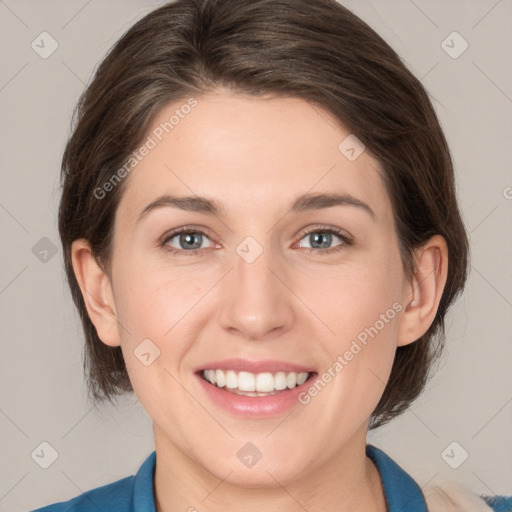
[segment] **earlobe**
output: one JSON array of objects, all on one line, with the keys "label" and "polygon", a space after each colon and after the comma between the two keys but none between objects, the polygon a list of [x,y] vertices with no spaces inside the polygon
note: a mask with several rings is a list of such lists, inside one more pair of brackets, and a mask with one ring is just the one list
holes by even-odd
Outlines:
[{"label": "earlobe", "polygon": [[99,338],[106,344],[110,346],[119,346],[121,343],[119,334],[117,314],[110,280],[108,276],[98,263],[91,250],[89,242],[83,238],[72,242],[71,255],[73,269],[85,303],[89,317],[96,328]]},{"label": "earlobe", "polygon": [[446,282],[448,273],[448,249],[445,239],[440,235],[435,235],[425,244],[415,252],[415,273],[410,283],[408,283],[404,292],[404,299],[406,306],[401,318],[398,331],[397,345],[402,346],[412,343],[425,334],[433,322],[437,312]]}]

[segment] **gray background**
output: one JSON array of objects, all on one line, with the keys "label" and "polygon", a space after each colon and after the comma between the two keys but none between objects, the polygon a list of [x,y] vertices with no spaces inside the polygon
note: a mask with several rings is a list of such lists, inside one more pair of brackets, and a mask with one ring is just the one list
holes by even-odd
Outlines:
[{"label": "gray background", "polygon": [[[133,474],[154,447],[150,420],[133,395],[119,399],[119,406],[88,408],[82,370],[82,332],[65,282],[56,221],[60,159],[69,130],[72,108],[105,52],[133,22],[163,2],[135,0],[44,1],[0,0],[0,125],[0,220],[2,239],[0,274],[1,349],[0,364],[0,511],[20,511],[71,498],[84,491]],[[425,488],[449,479],[459,481],[480,493],[512,493],[512,221],[511,143],[512,139],[512,1],[353,0],[342,2],[371,25],[392,45],[430,92],[449,141],[456,165],[458,192],[471,241],[472,269],[465,293],[448,316],[446,350],[439,369],[426,390],[409,411],[389,425],[370,434],[369,441],[384,449]],[[30,45],[45,30],[59,43],[56,51],[44,60]],[[30,456],[45,441],[59,454],[49,469],[42,469]],[[450,57],[462,49],[463,40],[448,36],[456,30],[470,46],[457,58]]]}]

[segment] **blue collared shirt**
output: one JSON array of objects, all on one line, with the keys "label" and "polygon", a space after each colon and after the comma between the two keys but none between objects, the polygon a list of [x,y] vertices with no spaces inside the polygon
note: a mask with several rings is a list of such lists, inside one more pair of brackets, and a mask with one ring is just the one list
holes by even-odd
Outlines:
[{"label": "blue collared shirt", "polygon": [[[110,484],[88,491],[68,501],[56,503],[31,512],[89,512],[93,510],[100,510],[104,512],[156,512],[153,488],[153,483],[156,460],[156,452],[152,452],[143,463],[136,475],[127,477]],[[428,512],[424,497],[419,486],[402,468],[380,449],[371,445],[366,445],[366,454],[374,463],[380,475],[384,491],[388,512]],[[512,512],[512,497],[494,496],[496,497],[484,497],[488,505],[492,507],[495,512]]]}]

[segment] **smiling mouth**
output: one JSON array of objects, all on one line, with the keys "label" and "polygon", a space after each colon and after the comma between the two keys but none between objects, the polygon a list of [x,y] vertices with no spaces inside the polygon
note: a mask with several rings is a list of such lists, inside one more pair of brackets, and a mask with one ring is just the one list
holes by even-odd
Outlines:
[{"label": "smiling mouth", "polygon": [[243,396],[258,397],[270,396],[288,391],[302,385],[313,376],[316,372],[286,372],[282,371],[276,372],[265,372],[256,374],[244,371],[237,372],[233,370],[209,369],[198,372],[201,378],[203,378],[206,382],[226,391]]}]

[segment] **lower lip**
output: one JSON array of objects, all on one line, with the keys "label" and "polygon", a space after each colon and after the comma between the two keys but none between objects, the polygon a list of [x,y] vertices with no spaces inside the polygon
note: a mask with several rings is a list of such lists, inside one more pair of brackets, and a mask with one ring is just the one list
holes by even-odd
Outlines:
[{"label": "lower lip", "polygon": [[216,386],[208,382],[198,374],[196,374],[201,386],[204,390],[206,394],[213,403],[234,415],[249,417],[270,417],[279,415],[300,404],[298,395],[311,385],[315,378],[316,374],[314,372],[311,377],[301,385],[279,392],[274,395],[255,397],[239,395]]}]

